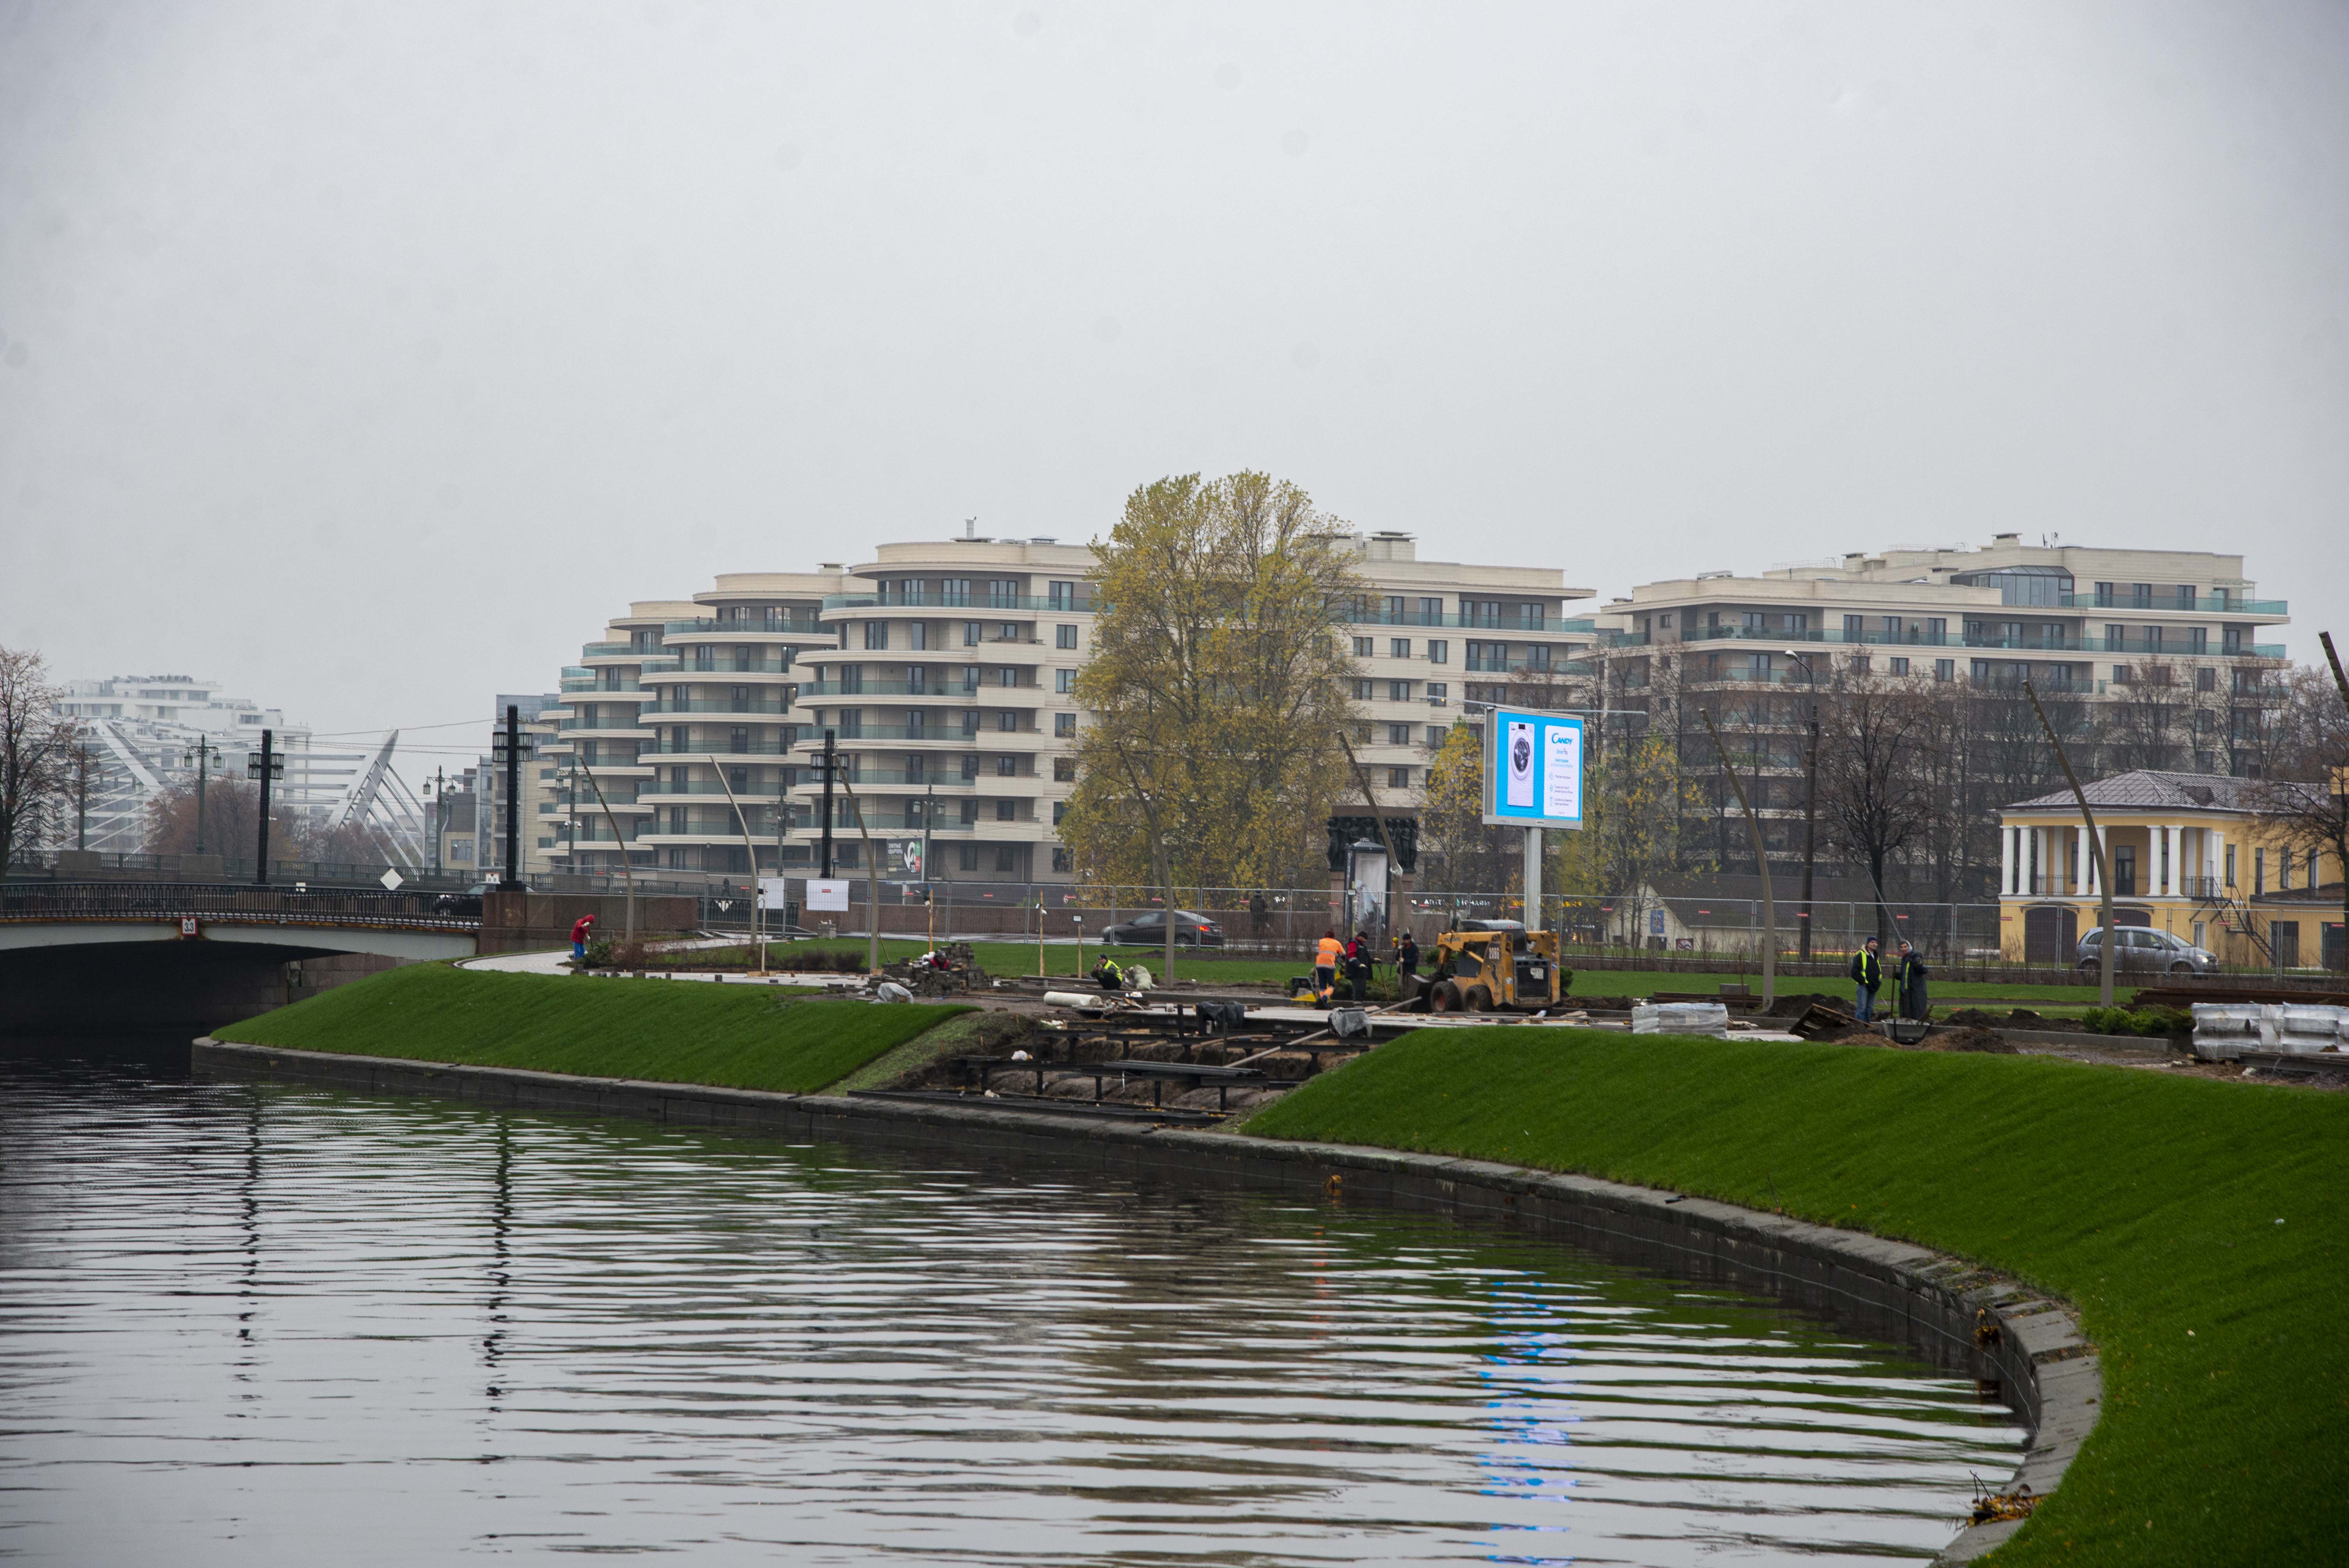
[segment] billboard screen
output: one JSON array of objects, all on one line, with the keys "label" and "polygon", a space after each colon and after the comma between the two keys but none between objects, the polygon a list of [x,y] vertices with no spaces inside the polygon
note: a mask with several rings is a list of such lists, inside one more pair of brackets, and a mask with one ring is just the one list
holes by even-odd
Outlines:
[{"label": "billboard screen", "polygon": [[1584,722],[1580,717],[1537,711],[1496,707],[1487,714],[1484,821],[1488,824],[1578,830],[1583,824],[1583,760]]}]

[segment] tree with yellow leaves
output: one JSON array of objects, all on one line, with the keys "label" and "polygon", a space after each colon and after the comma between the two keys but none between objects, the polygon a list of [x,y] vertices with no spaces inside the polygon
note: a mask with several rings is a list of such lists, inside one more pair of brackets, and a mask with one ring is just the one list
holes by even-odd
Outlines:
[{"label": "tree with yellow leaves", "polygon": [[1337,629],[1348,597],[1361,588],[1341,540],[1345,525],[1316,511],[1304,490],[1260,473],[1243,472],[1208,482],[1195,474],[1165,478],[1133,491],[1107,542],[1097,542],[1095,651],[1076,677],[1075,696],[1092,715],[1077,743],[1078,782],[1060,832],[1081,872],[1094,882],[1217,888],[1285,885],[1319,864],[1325,843],[1324,821],[1350,777],[1339,737],[1353,717],[1347,691],[1355,668]]}]

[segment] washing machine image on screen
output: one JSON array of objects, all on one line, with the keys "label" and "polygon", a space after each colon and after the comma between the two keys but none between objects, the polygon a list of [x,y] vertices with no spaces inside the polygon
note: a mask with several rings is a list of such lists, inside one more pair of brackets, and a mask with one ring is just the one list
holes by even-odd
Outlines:
[{"label": "washing machine image on screen", "polygon": [[1535,805],[1534,756],[1534,725],[1529,721],[1509,720],[1506,727],[1506,799],[1510,807],[1529,808]]}]

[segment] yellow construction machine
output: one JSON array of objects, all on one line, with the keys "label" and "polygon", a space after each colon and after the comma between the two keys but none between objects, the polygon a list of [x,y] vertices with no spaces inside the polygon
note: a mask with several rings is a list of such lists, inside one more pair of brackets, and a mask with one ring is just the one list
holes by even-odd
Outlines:
[{"label": "yellow construction machine", "polygon": [[1463,923],[1471,928],[1446,932],[1436,939],[1433,976],[1423,981],[1418,1007],[1437,1012],[1534,1011],[1554,1006],[1563,997],[1566,978],[1559,965],[1560,938],[1555,931],[1528,932],[1517,922],[1475,921]]}]

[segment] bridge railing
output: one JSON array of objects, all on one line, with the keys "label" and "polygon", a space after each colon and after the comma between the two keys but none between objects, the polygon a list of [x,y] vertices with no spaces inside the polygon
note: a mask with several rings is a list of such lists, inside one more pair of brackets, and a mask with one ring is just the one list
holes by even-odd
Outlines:
[{"label": "bridge railing", "polygon": [[424,926],[469,931],[480,927],[481,900],[442,892],[341,888],[302,889],[154,882],[19,882],[0,886],[0,920],[14,922],[188,919],[314,924]]}]

